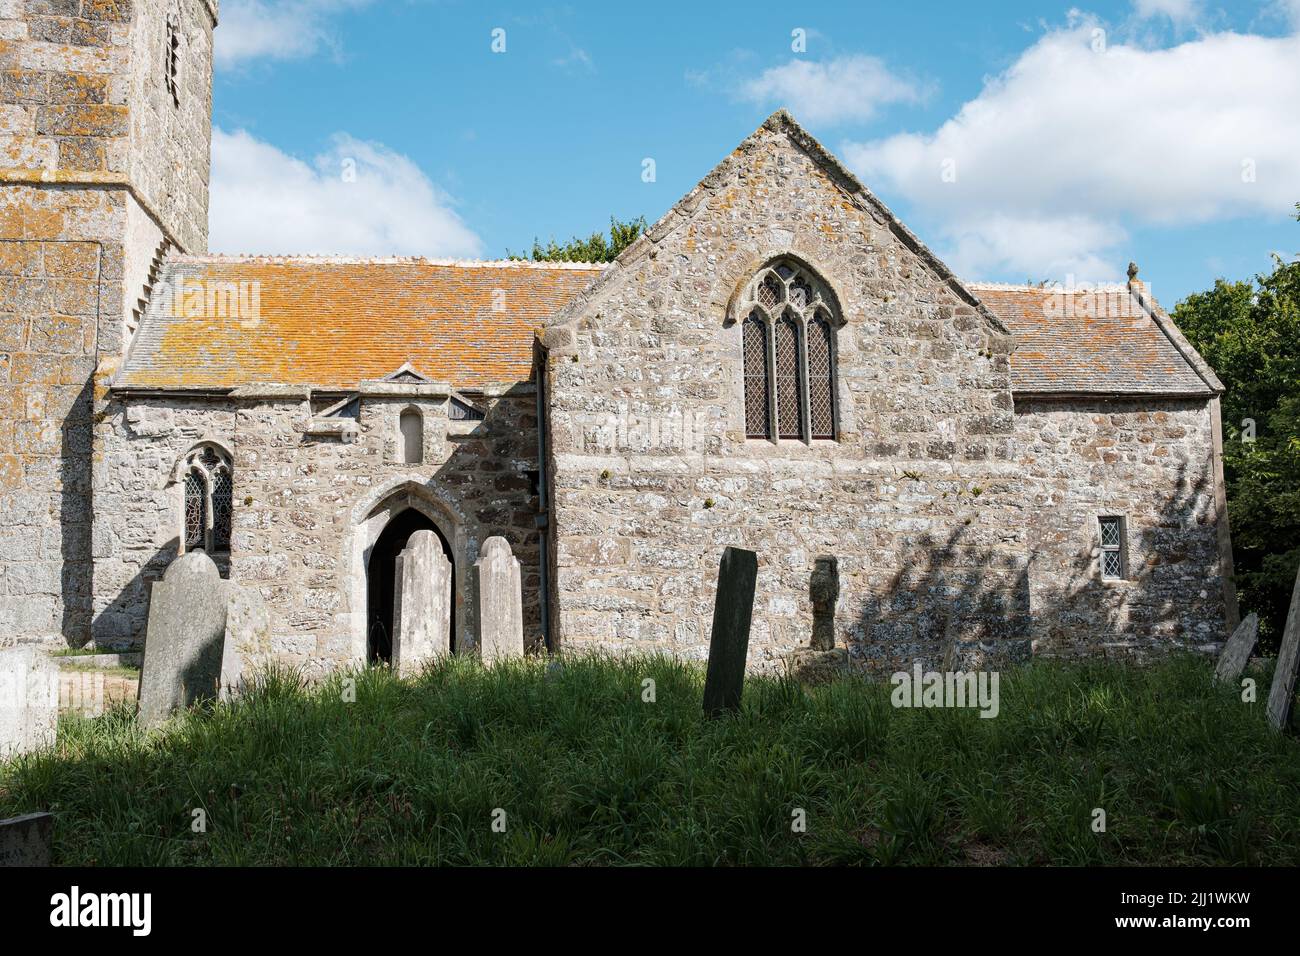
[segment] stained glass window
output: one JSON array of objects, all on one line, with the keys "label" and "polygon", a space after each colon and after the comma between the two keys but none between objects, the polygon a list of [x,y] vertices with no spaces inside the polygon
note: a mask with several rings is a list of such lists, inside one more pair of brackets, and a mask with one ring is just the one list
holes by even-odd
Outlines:
[{"label": "stained glass window", "polygon": [[184,478],[185,508],[185,547],[188,550],[204,548],[207,523],[207,495],[206,484],[200,472],[196,470],[190,470]]}]

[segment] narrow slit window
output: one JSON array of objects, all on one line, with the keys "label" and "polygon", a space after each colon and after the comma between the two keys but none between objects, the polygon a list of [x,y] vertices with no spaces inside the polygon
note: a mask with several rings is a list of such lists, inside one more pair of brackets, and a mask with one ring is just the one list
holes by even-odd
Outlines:
[{"label": "narrow slit window", "polygon": [[767,326],[756,309],[743,323],[743,348],[746,433],[749,438],[771,438],[770,417],[770,384],[767,333]]},{"label": "narrow slit window", "polygon": [[1127,578],[1127,551],[1125,543],[1125,523],[1122,516],[1101,516],[1099,520],[1101,548],[1101,566],[1102,578],[1106,580],[1121,580]]},{"label": "narrow slit window", "polygon": [[167,91],[170,95],[174,106],[179,107],[179,76],[180,36],[179,15],[173,12],[166,18],[166,44],[164,54],[164,80]]},{"label": "narrow slit window", "polygon": [[401,434],[403,454],[402,461],[406,464],[419,464],[423,462],[423,418],[419,411],[412,409],[407,409],[401,413],[399,425]]}]

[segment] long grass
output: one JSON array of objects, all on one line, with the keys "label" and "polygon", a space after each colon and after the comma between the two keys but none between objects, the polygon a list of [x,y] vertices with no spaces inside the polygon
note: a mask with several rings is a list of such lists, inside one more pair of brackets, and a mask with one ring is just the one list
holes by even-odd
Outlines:
[{"label": "long grass", "polygon": [[[708,721],[700,713],[702,677],[698,668],[670,660],[578,658],[483,668],[459,659],[441,663],[414,681],[400,681],[381,668],[338,676],[310,690],[284,672],[269,672],[247,697],[183,714],[155,731],[143,731],[126,708],[96,719],[65,719],[56,750],[20,758],[0,769],[0,817],[41,809],[57,813],[55,861],[65,864],[131,865],[516,864],[522,865],[987,864],[1300,864],[1300,743],[1267,729],[1261,703],[1243,704],[1238,690],[1213,686],[1207,662],[1181,657],[1144,669],[1098,663],[1036,664],[1002,676],[1000,716],[982,720],[975,711],[893,708],[888,685],[847,680],[811,690],[781,679],[750,679],[738,715]],[[643,700],[646,678],[654,680],[654,703]],[[1098,807],[1105,812],[1105,832],[1095,830]]]}]

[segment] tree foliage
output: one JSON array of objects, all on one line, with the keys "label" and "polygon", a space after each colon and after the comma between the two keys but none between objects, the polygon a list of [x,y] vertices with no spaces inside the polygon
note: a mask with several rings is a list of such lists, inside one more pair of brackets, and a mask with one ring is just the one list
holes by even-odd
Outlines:
[{"label": "tree foliage", "polygon": [[1246,282],[1216,281],[1213,289],[1187,297],[1174,311],[1174,320],[1223,381],[1224,463],[1237,578],[1243,612],[1256,611],[1261,617],[1261,639],[1265,646],[1275,646],[1283,628],[1300,558],[1300,261],[1285,262],[1275,257],[1275,271]]},{"label": "tree foliage", "polygon": [[608,236],[598,231],[585,238],[575,236],[566,242],[560,244],[552,237],[544,246],[535,238],[530,255],[525,256],[509,254],[509,258],[517,260],[528,259],[535,261],[562,262],[611,262],[644,232],[647,225],[644,217],[623,221],[611,216]]}]

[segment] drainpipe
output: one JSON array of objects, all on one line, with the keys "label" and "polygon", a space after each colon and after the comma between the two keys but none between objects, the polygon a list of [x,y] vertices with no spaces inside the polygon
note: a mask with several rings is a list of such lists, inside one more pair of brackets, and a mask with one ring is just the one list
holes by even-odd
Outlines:
[{"label": "drainpipe", "polygon": [[537,428],[538,480],[538,513],[535,519],[539,535],[539,575],[541,624],[544,646],[549,652],[554,650],[550,626],[549,552],[549,487],[547,465],[547,431],[548,413],[546,397],[547,371],[547,351],[538,341],[534,349],[534,373]]}]

